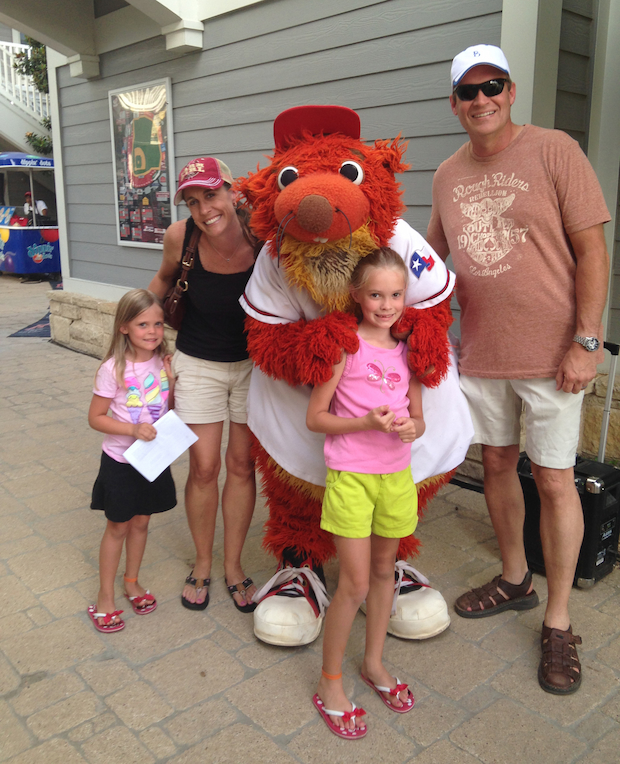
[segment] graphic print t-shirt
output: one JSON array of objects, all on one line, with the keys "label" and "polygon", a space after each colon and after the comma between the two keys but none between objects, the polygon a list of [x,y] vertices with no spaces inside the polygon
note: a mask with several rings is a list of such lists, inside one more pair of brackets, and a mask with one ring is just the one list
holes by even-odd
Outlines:
[{"label": "graphic print t-shirt", "polygon": [[[155,355],[149,361],[140,363],[127,362],[124,376],[126,389],[118,385],[115,374],[114,359],[108,359],[100,368],[97,374],[93,392],[102,397],[111,399],[110,410],[113,418],[120,422],[143,423],[154,423],[168,411],[169,382],[160,357]],[[123,454],[136,439],[130,436],[105,434],[102,447],[103,451],[118,462],[128,463]]]},{"label": "graphic print t-shirt", "polygon": [[508,148],[490,157],[476,157],[467,143],[437,169],[433,185],[433,209],[428,236],[440,235],[447,243],[457,274],[457,298],[462,311],[460,372],[469,376],[507,379],[553,377],[575,334],[575,282],[576,262],[568,236],[610,219],[596,175],[577,142],[561,131],[526,125]]}]

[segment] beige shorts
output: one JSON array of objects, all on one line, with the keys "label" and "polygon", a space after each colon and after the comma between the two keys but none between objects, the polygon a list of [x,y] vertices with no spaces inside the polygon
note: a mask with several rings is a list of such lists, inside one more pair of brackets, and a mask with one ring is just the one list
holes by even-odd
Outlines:
[{"label": "beige shorts", "polygon": [[176,378],[174,391],[175,413],[187,424],[209,424],[223,421],[228,418],[234,423],[247,424],[247,398],[253,362],[249,359],[230,363],[209,361],[187,355],[177,350],[172,358],[172,371]]},{"label": "beige shorts", "polygon": [[493,446],[506,446],[520,443],[520,416],[524,409],[526,438],[526,451],[531,460],[539,466],[557,469],[566,469],[574,466],[579,436],[581,409],[584,393],[574,394],[556,390],[555,378],[505,380],[460,376],[460,385],[469,405],[475,432],[472,442]]}]

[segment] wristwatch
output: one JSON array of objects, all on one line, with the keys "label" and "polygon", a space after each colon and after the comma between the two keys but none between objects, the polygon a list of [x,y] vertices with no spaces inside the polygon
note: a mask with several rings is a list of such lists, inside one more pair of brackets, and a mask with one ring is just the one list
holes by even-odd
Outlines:
[{"label": "wristwatch", "polygon": [[593,352],[599,349],[600,345],[599,340],[595,337],[585,337],[577,334],[573,337],[573,341],[578,343],[582,345],[587,351]]}]

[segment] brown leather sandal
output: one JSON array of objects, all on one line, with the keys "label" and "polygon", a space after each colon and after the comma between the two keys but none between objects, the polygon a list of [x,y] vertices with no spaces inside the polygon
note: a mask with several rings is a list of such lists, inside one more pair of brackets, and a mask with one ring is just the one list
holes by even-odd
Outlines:
[{"label": "brown leather sandal", "polygon": [[544,691],[555,694],[569,694],[578,690],[582,679],[580,663],[575,645],[582,645],[582,637],[572,634],[572,626],[566,631],[548,627],[543,622],[541,638],[542,655],[538,672],[538,681]]},{"label": "brown leather sandal", "polygon": [[[517,585],[507,582],[498,575],[490,582],[479,588],[474,589],[462,595],[457,599],[454,607],[457,614],[465,618],[481,618],[491,616],[509,609],[516,610],[526,610],[536,607],[540,602],[537,594],[533,589],[529,594],[527,593],[532,581],[532,573],[528,570],[521,584]],[[498,587],[506,594],[499,593]]]}]

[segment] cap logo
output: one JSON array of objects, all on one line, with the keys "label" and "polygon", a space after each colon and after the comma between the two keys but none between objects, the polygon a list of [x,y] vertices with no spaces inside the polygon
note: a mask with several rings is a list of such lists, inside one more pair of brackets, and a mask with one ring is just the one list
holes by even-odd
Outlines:
[{"label": "cap logo", "polygon": [[194,162],[189,163],[182,171],[180,181],[183,182],[188,179],[190,179],[203,172],[204,172],[204,164],[201,162]]}]

